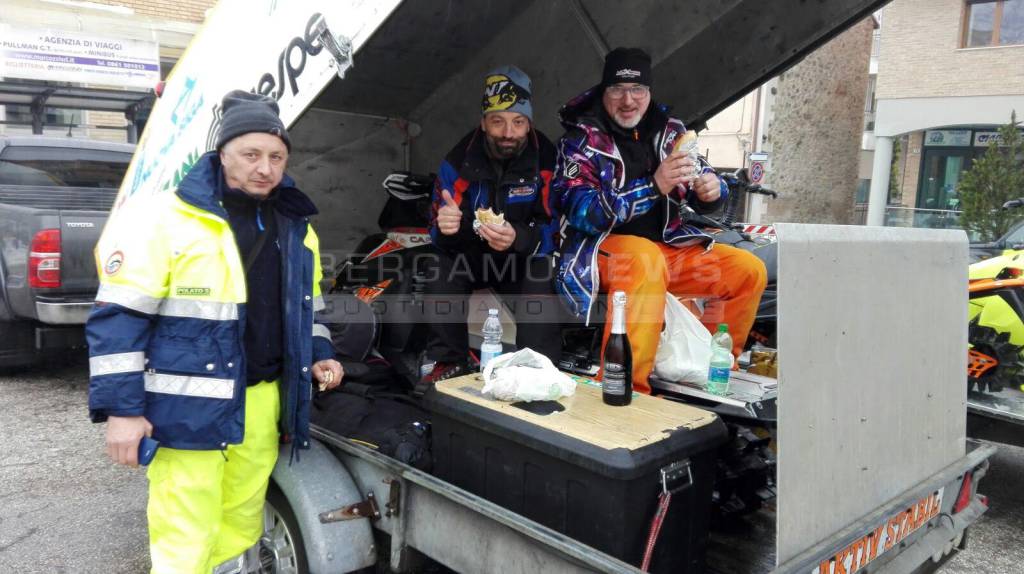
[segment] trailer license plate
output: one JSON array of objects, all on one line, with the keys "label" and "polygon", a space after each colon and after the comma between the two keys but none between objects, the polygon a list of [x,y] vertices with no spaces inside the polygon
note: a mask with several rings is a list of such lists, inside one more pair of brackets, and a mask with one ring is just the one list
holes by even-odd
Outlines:
[{"label": "trailer license plate", "polygon": [[904,510],[897,512],[855,541],[828,558],[823,560],[812,570],[812,574],[852,574],[859,571],[867,565],[900,543],[940,513],[944,488],[940,488]]}]

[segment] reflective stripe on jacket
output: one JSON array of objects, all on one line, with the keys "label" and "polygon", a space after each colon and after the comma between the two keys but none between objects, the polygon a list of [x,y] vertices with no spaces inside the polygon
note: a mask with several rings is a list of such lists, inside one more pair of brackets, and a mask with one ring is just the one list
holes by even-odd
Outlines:
[{"label": "reflective stripe on jacket", "polygon": [[[96,252],[101,285],[85,330],[90,349],[89,415],[98,423],[110,416],[145,416],[154,427],[154,438],[170,448],[205,450],[241,443],[244,434],[245,354],[242,344],[245,325],[246,279],[236,242],[217,194],[220,163],[215,151],[202,156],[173,194],[165,193],[148,198],[134,198],[108,226]],[[281,379],[281,430],[284,440],[294,440],[298,448],[307,448],[313,362],[335,357],[327,328],[314,321],[314,312],[324,309],[319,283],[322,276],[317,237],[307,219],[317,211],[286,175],[278,189],[280,203],[291,205],[291,213],[279,218],[283,288],[284,364]]]}]

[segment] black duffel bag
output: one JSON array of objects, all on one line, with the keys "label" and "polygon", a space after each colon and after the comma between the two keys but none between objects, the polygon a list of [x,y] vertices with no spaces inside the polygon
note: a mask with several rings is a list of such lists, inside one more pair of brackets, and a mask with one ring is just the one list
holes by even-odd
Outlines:
[{"label": "black duffel bag", "polygon": [[429,413],[404,394],[385,391],[386,387],[345,381],[340,387],[331,391],[317,394],[311,410],[311,422],[317,425],[367,446],[410,466],[429,472],[431,466]]}]

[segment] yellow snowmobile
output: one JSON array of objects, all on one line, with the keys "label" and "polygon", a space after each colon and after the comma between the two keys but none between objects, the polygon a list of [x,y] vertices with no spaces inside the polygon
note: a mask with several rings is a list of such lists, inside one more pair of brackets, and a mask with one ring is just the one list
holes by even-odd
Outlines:
[{"label": "yellow snowmobile", "polygon": [[1024,250],[1005,252],[1000,256],[974,263],[969,268],[968,390],[998,392],[1005,388],[1024,389],[1024,360],[1021,355],[1024,350]]}]

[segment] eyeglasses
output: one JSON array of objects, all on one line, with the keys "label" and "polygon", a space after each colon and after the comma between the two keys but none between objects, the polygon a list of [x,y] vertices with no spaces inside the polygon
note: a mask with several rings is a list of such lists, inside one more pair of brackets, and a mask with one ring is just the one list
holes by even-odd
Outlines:
[{"label": "eyeglasses", "polygon": [[651,87],[639,84],[630,86],[614,85],[607,87],[605,92],[611,99],[622,99],[628,92],[634,99],[640,99],[649,95]]}]

